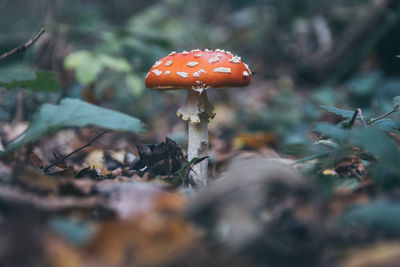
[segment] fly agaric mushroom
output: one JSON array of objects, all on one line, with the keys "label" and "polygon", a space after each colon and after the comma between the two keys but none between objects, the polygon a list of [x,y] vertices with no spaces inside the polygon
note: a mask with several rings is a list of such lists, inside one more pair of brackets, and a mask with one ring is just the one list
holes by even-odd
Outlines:
[{"label": "fly agaric mushroom", "polygon": [[[242,62],[240,57],[236,56],[229,52],[220,49],[212,50],[200,50],[196,49],[189,52],[185,51],[180,53],[172,52],[167,56],[157,61],[150,70],[145,79],[146,87],[157,90],[176,90],[183,89],[187,90],[187,98],[183,106],[178,109],[177,113],[178,117],[181,116],[183,120],[188,121],[188,159],[189,163],[193,158],[200,158],[208,155],[208,123],[215,115],[213,106],[208,101],[206,90],[210,88],[239,87],[248,85],[251,77],[251,72],[246,64]],[[204,160],[193,167],[189,177],[195,186],[206,186],[207,182],[207,177],[208,161]]]}]

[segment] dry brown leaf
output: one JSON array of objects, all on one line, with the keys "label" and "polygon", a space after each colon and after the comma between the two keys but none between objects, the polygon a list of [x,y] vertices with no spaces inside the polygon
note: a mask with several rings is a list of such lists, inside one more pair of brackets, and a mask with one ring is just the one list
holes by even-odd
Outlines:
[{"label": "dry brown leaf", "polygon": [[350,156],[348,157],[343,159],[338,162],[335,163],[335,169],[334,169],[339,175],[340,176],[354,176],[358,178],[360,180],[362,180],[364,175],[366,174],[366,168],[359,157],[354,156]]},{"label": "dry brown leaf", "polygon": [[353,249],[347,252],[345,258],[337,266],[344,267],[398,267],[400,259],[400,242],[390,242],[388,243],[380,243],[364,248]]},{"label": "dry brown leaf", "polygon": [[233,142],[233,145],[234,149],[247,148],[255,149],[255,150],[259,149],[264,146],[276,146],[277,144],[277,139],[275,133],[271,132],[258,132],[254,133],[243,133],[236,136]]},{"label": "dry brown leaf", "polygon": [[51,266],[64,267],[68,267],[85,266],[84,261],[83,263],[83,258],[78,250],[65,242],[65,241],[58,237],[52,235],[44,237],[46,246],[45,247],[45,257]]},{"label": "dry brown leaf", "polygon": [[20,166],[15,168],[16,171],[15,180],[20,186],[29,190],[41,193],[56,193],[60,179],[52,176],[47,175],[42,172],[25,165]]},{"label": "dry brown leaf", "polygon": [[110,222],[103,226],[98,232],[85,249],[85,253],[91,260],[92,266],[160,266],[167,265],[172,263],[194,245],[196,238],[195,232],[191,224],[180,215],[185,203],[184,199],[180,194],[162,193],[153,200],[151,208],[126,220]]},{"label": "dry brown leaf", "polygon": [[44,167],[44,164],[42,160],[35,152],[31,152],[29,156],[30,156],[30,161],[34,167],[41,169]]}]

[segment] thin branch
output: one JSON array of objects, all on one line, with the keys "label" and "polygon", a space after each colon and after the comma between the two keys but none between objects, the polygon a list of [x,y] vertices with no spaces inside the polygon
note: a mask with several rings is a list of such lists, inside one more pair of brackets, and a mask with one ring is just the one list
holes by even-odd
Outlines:
[{"label": "thin branch", "polygon": [[289,166],[293,166],[297,164],[309,161],[320,158],[324,157],[329,156],[329,153],[327,152],[325,153],[321,153],[309,156],[295,161],[290,164],[289,165]]},{"label": "thin branch", "polygon": [[372,124],[377,121],[387,117],[393,113],[394,113],[399,110],[399,105],[396,105],[392,110],[376,118],[371,119],[367,124],[369,125]]},{"label": "thin branch", "polygon": [[355,110],[351,119],[349,123],[349,128],[351,128],[353,126],[358,114],[358,110],[359,109]]},{"label": "thin branch", "polygon": [[360,118],[360,120],[365,128],[366,126],[367,128],[367,124],[365,120],[362,112],[360,108],[358,108],[357,111]]},{"label": "thin branch", "polygon": [[353,176],[355,176],[358,181],[362,181],[363,180],[363,176],[358,173],[354,168],[350,167],[349,170]]},{"label": "thin branch", "polygon": [[357,117],[357,115],[359,116],[360,120],[365,128],[366,126],[367,128],[367,124],[365,120],[362,112],[360,108],[357,108],[354,112],[354,113],[349,123],[349,128],[351,128],[353,126],[355,121]]},{"label": "thin branch", "polygon": [[110,131],[106,130],[94,138],[86,144],[84,145],[72,152],[60,159],[56,161],[49,165],[50,166],[45,167],[43,171],[46,172],[52,167],[62,162],[74,154],[82,150],[87,147],[92,146],[94,142],[108,132]]},{"label": "thin branch", "polygon": [[16,53],[20,52],[24,50],[30,46],[36,41],[40,38],[41,35],[45,32],[44,28],[41,28],[39,32],[33,37],[25,43],[20,45],[9,51],[1,55],[0,56],[0,60],[1,60]]}]

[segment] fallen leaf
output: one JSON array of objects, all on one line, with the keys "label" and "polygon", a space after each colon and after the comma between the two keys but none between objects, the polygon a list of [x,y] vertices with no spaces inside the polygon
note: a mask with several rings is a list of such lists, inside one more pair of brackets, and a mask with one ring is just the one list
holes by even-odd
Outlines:
[{"label": "fallen leaf", "polygon": [[196,244],[196,234],[192,225],[180,215],[182,211],[185,202],[181,195],[174,193],[159,193],[152,200],[148,207],[140,213],[133,214],[133,216],[121,221],[115,221],[108,223],[101,228],[85,249],[85,255],[91,259],[91,263],[98,266],[171,266],[192,247]]},{"label": "fallen leaf", "polygon": [[351,249],[350,251],[346,252],[346,256],[339,262],[338,266],[343,267],[395,267],[399,266],[400,256],[400,242],[389,242],[387,243],[380,243],[370,246],[362,248]]}]

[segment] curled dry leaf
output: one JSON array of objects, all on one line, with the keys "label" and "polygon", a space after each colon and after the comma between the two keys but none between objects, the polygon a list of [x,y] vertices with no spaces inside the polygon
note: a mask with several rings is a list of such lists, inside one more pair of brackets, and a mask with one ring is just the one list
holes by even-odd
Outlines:
[{"label": "curled dry leaf", "polygon": [[363,248],[353,249],[347,253],[345,257],[340,261],[339,266],[344,267],[393,267],[398,265],[400,258],[400,242],[389,242],[387,243],[380,243],[370,246]]},{"label": "curled dry leaf", "polygon": [[[94,266],[171,266],[192,247],[195,245],[196,235],[192,225],[180,215],[185,203],[184,198],[179,194],[162,192],[157,189],[151,189],[147,188],[139,195],[137,191],[128,193],[131,195],[136,195],[136,203],[132,202],[131,206],[141,210],[126,215],[124,220],[111,222],[104,225],[86,247],[84,251],[85,255]],[[125,203],[128,199],[123,197]],[[135,200],[131,197],[130,201]],[[143,197],[148,200],[142,200]]]}]

